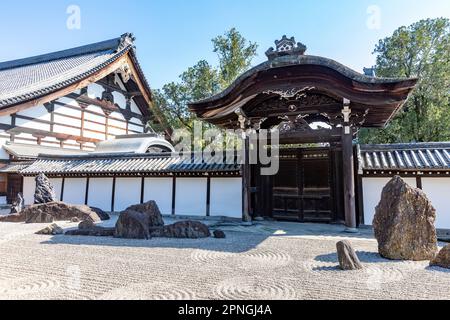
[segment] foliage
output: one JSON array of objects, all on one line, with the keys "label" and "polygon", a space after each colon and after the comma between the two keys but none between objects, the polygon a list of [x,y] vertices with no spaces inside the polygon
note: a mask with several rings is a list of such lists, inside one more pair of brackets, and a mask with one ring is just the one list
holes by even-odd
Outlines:
[{"label": "foliage", "polygon": [[160,90],[155,90],[154,97],[155,103],[159,108],[165,114],[170,126],[175,129],[186,129],[192,132],[195,118],[188,110],[187,104],[196,101],[209,97],[219,92],[224,89],[234,81],[240,74],[244,72],[250,67],[252,59],[256,56],[257,45],[246,40],[236,29],[232,28],[222,36],[218,36],[212,40],[214,52],[218,55],[219,64],[216,68],[203,59],[180,75],[180,81],[168,83]]},{"label": "foliage", "polygon": [[408,142],[441,141],[450,140],[450,107],[449,103],[450,89],[450,20],[443,18],[432,19],[422,20],[407,27],[401,27],[394,32],[392,36],[379,41],[374,52],[377,56],[376,68],[377,76],[388,77],[415,77],[420,78],[417,87],[403,108],[384,130],[371,129],[363,129],[360,134],[360,143],[385,143]]}]

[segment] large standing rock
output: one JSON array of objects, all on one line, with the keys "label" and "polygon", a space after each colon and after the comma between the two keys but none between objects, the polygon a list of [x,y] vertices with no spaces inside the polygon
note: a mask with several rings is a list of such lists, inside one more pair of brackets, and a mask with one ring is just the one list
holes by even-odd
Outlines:
[{"label": "large standing rock", "polygon": [[36,204],[40,204],[58,201],[54,188],[50,181],[45,175],[41,173],[35,178],[36,184],[34,199],[34,203]]},{"label": "large standing rock", "polygon": [[397,260],[412,260],[417,261],[434,259],[437,249],[437,241],[436,230],[434,225],[436,213],[431,203],[420,189],[414,188],[405,183],[399,176],[395,176],[383,189],[380,202],[377,207],[373,223],[376,238],[378,242],[379,252],[385,258]]},{"label": "large standing rock", "polygon": [[153,237],[179,238],[187,238],[191,239],[206,238],[211,236],[209,228],[204,224],[200,222],[196,221],[182,221],[174,224],[162,227],[150,229],[150,235]]},{"label": "large standing rock", "polygon": [[129,207],[121,213],[125,213],[130,211],[133,212],[138,212],[143,213],[147,216],[148,220],[149,227],[153,227],[164,226],[164,222],[161,213],[157,204],[155,201],[149,201],[149,202],[142,204],[134,205]]},{"label": "large standing rock", "polygon": [[355,270],[362,269],[363,267],[357,255],[350,242],[346,240],[337,243],[336,248],[337,246],[337,252],[340,268],[343,270]]},{"label": "large standing rock", "polygon": [[165,225],[159,209],[155,201],[151,201],[146,203],[131,206],[123,211],[122,211],[116,224],[115,237],[121,238],[142,239],[148,239],[151,237],[149,229],[152,228],[161,228]]},{"label": "large standing rock", "polygon": [[121,213],[119,218],[116,224],[115,229],[114,236],[118,238],[135,239],[150,239],[149,226],[150,220],[148,215],[144,213],[135,211],[126,211]]},{"label": "large standing rock", "polygon": [[441,249],[441,250],[435,258],[430,262],[430,266],[437,266],[450,269],[450,244],[442,249]]}]

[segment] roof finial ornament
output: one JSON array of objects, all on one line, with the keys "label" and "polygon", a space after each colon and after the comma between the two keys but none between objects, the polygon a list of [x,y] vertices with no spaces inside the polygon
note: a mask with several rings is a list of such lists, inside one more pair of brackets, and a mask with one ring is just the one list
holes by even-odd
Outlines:
[{"label": "roof finial ornament", "polygon": [[117,51],[118,52],[124,49],[129,46],[133,46],[134,44],[135,39],[136,39],[132,33],[126,33],[122,35],[121,34],[120,42]]},{"label": "roof finial ornament", "polygon": [[275,40],[276,50],[272,47],[266,52],[266,56],[271,60],[272,60],[280,56],[289,55],[303,55],[307,49],[305,45],[299,42],[297,44],[294,37],[289,38],[285,35],[283,35],[282,40]]}]

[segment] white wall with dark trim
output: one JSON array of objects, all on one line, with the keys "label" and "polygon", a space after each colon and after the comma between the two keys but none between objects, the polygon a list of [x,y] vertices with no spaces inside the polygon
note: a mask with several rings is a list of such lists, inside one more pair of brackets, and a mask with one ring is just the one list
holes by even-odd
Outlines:
[{"label": "white wall with dark trim", "polygon": [[[436,228],[443,229],[450,229],[450,178],[428,177],[421,177],[422,185],[422,189],[430,200],[436,211]],[[362,177],[364,224],[367,225],[372,225],[376,207],[381,199],[381,194],[384,187],[391,179],[390,177]],[[406,183],[414,187],[418,187],[416,177],[403,177]]]},{"label": "white wall with dark trim", "polygon": [[[92,207],[96,207],[108,212],[114,211],[119,212],[132,205],[152,200],[156,201],[163,215],[170,215],[174,213],[178,216],[217,217],[242,218],[242,177],[147,177],[143,178],[139,177],[100,177],[78,178],[65,177],[67,178],[49,178],[54,186],[58,199],[62,197],[63,201],[70,204],[87,204]],[[34,203],[35,177],[24,177],[24,195],[26,206]],[[175,190],[175,198],[173,193]]]}]

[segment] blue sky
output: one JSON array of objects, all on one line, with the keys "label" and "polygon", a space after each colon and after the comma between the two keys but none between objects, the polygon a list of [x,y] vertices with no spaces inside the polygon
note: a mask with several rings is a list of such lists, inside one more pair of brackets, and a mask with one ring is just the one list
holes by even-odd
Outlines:
[{"label": "blue sky", "polygon": [[[3,44],[0,51],[0,61],[4,61],[68,48],[116,37],[125,32],[133,32],[137,38],[138,55],[152,88],[159,88],[168,82],[177,80],[179,74],[202,58],[214,63],[218,60],[212,50],[211,39],[234,26],[247,38],[259,44],[258,56],[252,63],[256,64],[265,60],[264,52],[282,35],[294,36],[309,47],[307,53],[333,58],[359,71],[364,67],[373,65],[375,60],[372,52],[378,40],[390,35],[398,26],[407,25],[424,18],[450,17],[450,0],[346,0],[337,1],[327,0],[153,0],[75,0],[71,1],[59,0],[14,0],[0,3],[0,33]],[[77,5],[81,11],[81,29],[68,30],[66,22],[69,16],[66,12],[69,5]]]}]

